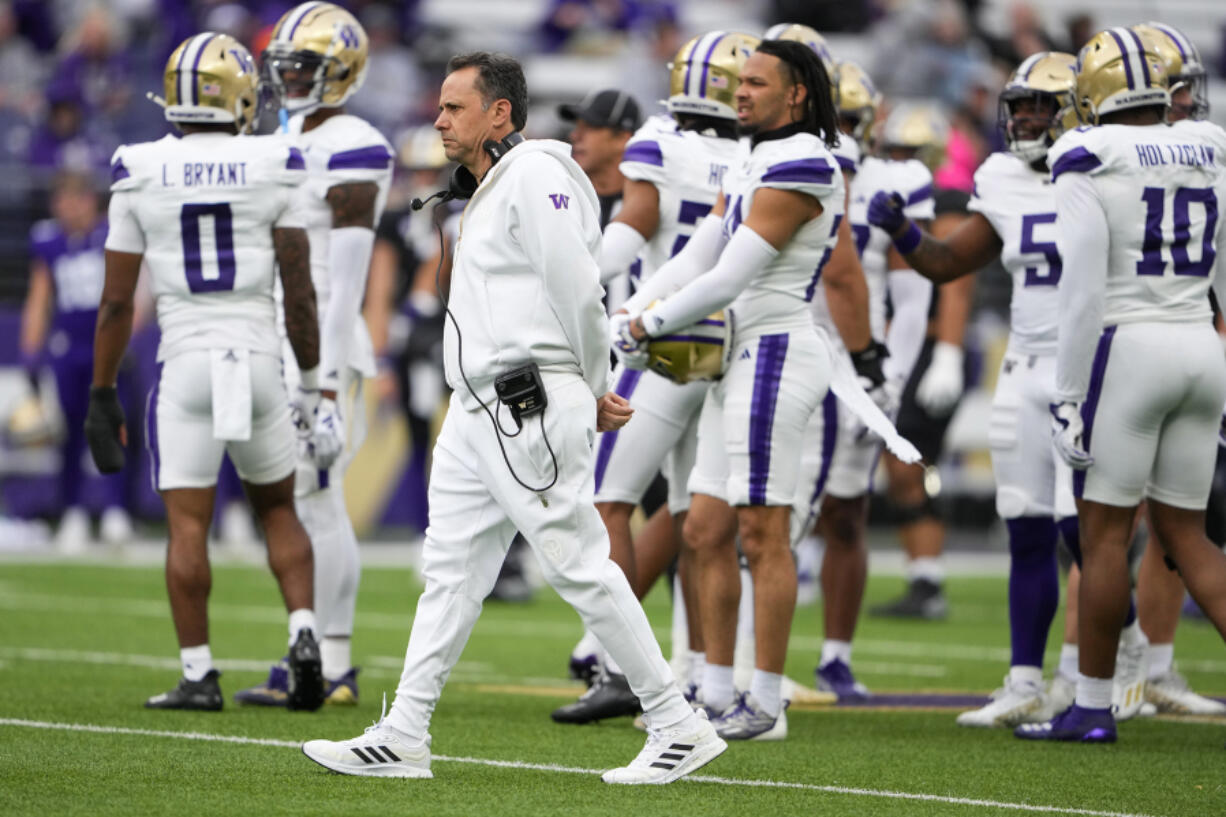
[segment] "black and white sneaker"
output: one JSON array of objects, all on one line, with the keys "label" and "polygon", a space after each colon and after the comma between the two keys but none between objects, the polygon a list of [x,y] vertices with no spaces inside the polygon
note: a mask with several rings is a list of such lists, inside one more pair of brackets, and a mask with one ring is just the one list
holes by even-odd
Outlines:
[{"label": "black and white sneaker", "polygon": [[[303,744],[302,751],[308,758],[337,773],[358,776],[407,778],[432,778],[431,763],[431,741],[429,736],[415,743],[385,724],[383,715],[379,720],[367,728],[362,736],[344,741],[312,740]],[[382,712],[386,714],[386,700]]]},{"label": "black and white sneaker", "polygon": [[624,675],[606,672],[576,701],[552,711],[551,717],[555,722],[562,723],[583,724],[604,719],[623,716],[631,716],[641,712],[640,702],[631,689]]},{"label": "black and white sneaker", "polygon": [[288,689],[286,703],[287,709],[311,711],[319,709],[324,702],[325,690],[320,649],[311,630],[303,628],[295,642],[290,648],[288,656]]},{"label": "black and white sneaker", "polygon": [[697,711],[676,727],[659,730],[649,729],[645,746],[629,765],[607,771],[601,776],[604,782],[612,784],[637,785],[660,785],[670,783],[704,766],[727,749],[727,743],[718,736],[703,711]]},{"label": "black and white sneaker", "polygon": [[168,709],[206,711],[220,711],[223,707],[223,700],[218,681],[220,673],[217,669],[210,670],[200,681],[190,681],[186,678],[181,678],[177,686],[172,690],[152,697],[146,700],[145,707],[152,709]]}]

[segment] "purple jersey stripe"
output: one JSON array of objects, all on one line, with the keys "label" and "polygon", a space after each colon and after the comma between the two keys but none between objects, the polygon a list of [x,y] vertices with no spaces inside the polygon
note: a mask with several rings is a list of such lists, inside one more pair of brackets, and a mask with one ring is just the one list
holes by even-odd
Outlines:
[{"label": "purple jersey stripe", "polygon": [[799,183],[828,184],[832,181],[834,169],[824,160],[815,158],[784,162],[771,166],[762,177],[762,182],[792,182]]},{"label": "purple jersey stripe", "polygon": [[158,401],[164,363],[158,362],[153,386],[148,394],[145,410],[146,447],[150,455],[152,488],[156,493],[159,489],[160,469],[160,455],[158,441],[158,428],[157,415]]},{"label": "purple jersey stripe", "polygon": [[626,148],[622,158],[622,162],[633,162],[662,167],[664,163],[661,149],[657,141],[642,141],[631,144]]},{"label": "purple jersey stripe", "polygon": [[303,156],[297,147],[289,147],[289,155],[286,164],[286,169],[291,170],[305,170],[305,161]]},{"label": "purple jersey stripe", "polygon": [[1062,155],[1055,163],[1052,170],[1052,181],[1054,182],[1059,175],[1066,172],[1075,172],[1088,173],[1101,166],[1101,160],[1094,154],[1084,147],[1077,147]]},{"label": "purple jersey stripe", "polygon": [[749,440],[749,491],[748,504],[753,505],[765,505],[769,475],[772,435],[774,414],[788,345],[789,334],[762,335],[759,340],[750,417]]},{"label": "purple jersey stripe", "polygon": [[[1106,327],[1100,338],[1092,364],[1091,375],[1087,396],[1081,408],[1084,429],[1082,438],[1085,451],[1090,452],[1093,423],[1100,398],[1111,345],[1117,326]],[[1086,470],[1073,470],[1073,485],[1075,498],[1081,499],[1084,489]]]},{"label": "purple jersey stripe", "polygon": [[851,159],[840,155],[835,157],[841,169],[848,172],[855,172],[856,168],[855,162]]},{"label": "purple jersey stripe", "polygon": [[374,145],[335,153],[330,158],[328,164],[328,170],[343,169],[383,169],[388,167],[393,157],[389,150],[384,145]]},{"label": "purple jersey stripe", "polygon": [[933,184],[927,184],[907,195],[906,204],[910,206],[933,197]]},{"label": "purple jersey stripe", "polygon": [[833,392],[828,391],[822,402],[821,409],[823,413],[823,429],[821,453],[821,465],[810,503],[811,507],[817,502],[824,491],[831,467],[837,441],[839,420],[837,399]]},{"label": "purple jersey stripe", "polygon": [[[612,454],[618,435],[618,431],[610,431],[602,434],[595,464],[595,491],[600,492],[605,472]],[[642,370],[623,369],[614,391],[620,396],[629,400],[633,393],[643,373]]]},{"label": "purple jersey stripe", "polygon": [[1126,81],[1129,90],[1137,90],[1132,68],[1130,54],[1124,42],[1115,29],[1108,29],[1108,32],[1115,41],[1121,53],[1122,62],[1125,69]]},{"label": "purple jersey stripe", "polygon": [[112,184],[116,183],[130,176],[130,173],[121,159],[116,159],[111,166],[111,178]]}]

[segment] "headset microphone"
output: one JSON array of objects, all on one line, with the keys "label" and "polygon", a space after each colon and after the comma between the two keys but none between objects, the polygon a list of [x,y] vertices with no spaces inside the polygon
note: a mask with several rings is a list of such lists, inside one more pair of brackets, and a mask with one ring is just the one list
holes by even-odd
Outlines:
[{"label": "headset microphone", "polygon": [[410,206],[413,211],[419,211],[424,208],[427,203],[437,198],[441,199],[440,204],[451,200],[455,198],[454,193],[450,190],[444,190],[432,194],[425,199],[415,198],[410,202]]}]

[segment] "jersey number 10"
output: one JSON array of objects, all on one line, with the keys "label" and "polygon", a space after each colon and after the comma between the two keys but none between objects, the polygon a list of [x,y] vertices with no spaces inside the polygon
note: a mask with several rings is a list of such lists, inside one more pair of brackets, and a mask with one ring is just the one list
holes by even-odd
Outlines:
[{"label": "jersey number 10", "polygon": [[[229,203],[191,203],[183,205],[180,214],[182,242],[187,283],[192,293],[205,293],[234,290],[236,274],[232,212]],[[217,276],[206,277],[202,250],[203,244],[201,227],[202,217],[211,217]]]},{"label": "jersey number 10", "polygon": [[[1178,188],[1173,193],[1173,238],[1163,235],[1163,218],[1167,190],[1159,187],[1145,187],[1141,198],[1146,206],[1145,229],[1141,260],[1136,263],[1137,275],[1160,276],[1165,274],[1166,262],[1162,256],[1163,246],[1169,244],[1175,275],[1208,276],[1212,269],[1216,258],[1216,251],[1213,245],[1218,215],[1216,195],[1212,188]],[[1205,216],[1199,236],[1192,236],[1191,207],[1194,203],[1203,206]],[[1201,247],[1199,259],[1194,261],[1189,257],[1188,244],[1197,240]]]}]

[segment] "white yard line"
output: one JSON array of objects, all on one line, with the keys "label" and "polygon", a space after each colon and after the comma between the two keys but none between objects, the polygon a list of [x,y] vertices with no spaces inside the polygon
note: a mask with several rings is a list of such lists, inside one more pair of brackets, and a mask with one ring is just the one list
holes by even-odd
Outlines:
[{"label": "white yard line", "polygon": [[[1077,815],[1084,817],[1149,817],[1140,814],[945,796],[920,793],[820,785],[796,782],[729,778],[716,776],[694,775],[685,779],[692,782],[738,787],[787,789],[864,797],[932,802],[1037,813]],[[295,741],[204,733],[141,729],[80,723],[59,723],[0,717],[0,726],[192,740],[298,749],[301,744]],[[434,755],[432,760],[447,763],[463,763],[483,766],[570,774],[599,775],[603,770],[566,766],[477,758]]]}]

